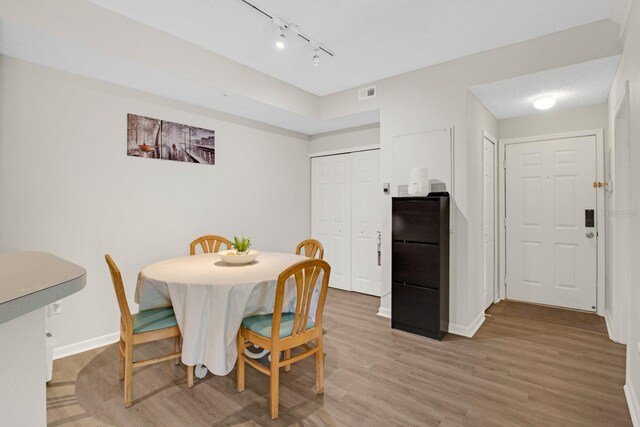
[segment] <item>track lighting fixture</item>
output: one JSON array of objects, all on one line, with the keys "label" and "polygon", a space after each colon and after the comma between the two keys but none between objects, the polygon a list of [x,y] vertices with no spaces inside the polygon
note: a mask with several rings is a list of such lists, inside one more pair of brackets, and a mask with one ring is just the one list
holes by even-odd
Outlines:
[{"label": "track lighting fixture", "polygon": [[280,34],[276,42],[276,47],[279,49],[284,49],[285,45],[286,37],[284,33],[284,28],[282,25],[280,28]]},{"label": "track lighting fixture", "polygon": [[271,20],[280,28],[280,34],[277,39],[275,44],[278,49],[284,49],[286,45],[286,36],[285,31],[295,34],[309,44],[314,50],[312,61],[312,66],[319,66],[320,62],[320,51],[332,57],[336,55],[333,52],[305,34],[295,23],[285,21],[253,3],[253,0],[239,0]]}]

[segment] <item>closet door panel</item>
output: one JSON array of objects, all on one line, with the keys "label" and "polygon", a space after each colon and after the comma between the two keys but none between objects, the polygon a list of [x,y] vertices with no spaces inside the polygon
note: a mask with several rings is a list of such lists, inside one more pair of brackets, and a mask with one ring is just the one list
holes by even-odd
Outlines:
[{"label": "closet door panel", "polygon": [[335,288],[346,290],[351,290],[351,188],[350,161],[349,154],[312,158],[312,237],[320,241],[325,249],[324,259],[331,265],[332,269],[329,285]]}]

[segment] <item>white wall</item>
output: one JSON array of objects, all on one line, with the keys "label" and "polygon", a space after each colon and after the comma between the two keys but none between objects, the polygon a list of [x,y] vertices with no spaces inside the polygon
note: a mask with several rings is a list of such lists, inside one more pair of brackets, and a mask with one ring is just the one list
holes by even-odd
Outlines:
[{"label": "white wall", "polygon": [[380,141],[380,128],[378,123],[373,125],[365,126],[316,135],[310,137],[310,153],[317,153],[336,150],[343,150],[366,146],[379,145]]},{"label": "white wall", "polygon": [[[326,119],[376,109],[380,111],[381,182],[393,182],[393,136],[415,133],[441,128],[454,128],[455,231],[451,238],[452,254],[451,263],[455,273],[451,280],[450,324],[456,325],[455,331],[473,331],[484,309],[481,294],[483,289],[482,270],[483,253],[481,244],[482,228],[482,142],[468,115],[468,87],[619,54],[621,50],[618,25],[609,21],[602,21],[595,24],[576,28],[525,42],[489,51],[375,82],[377,86],[377,97],[359,102],[356,89],[341,92],[321,98],[321,116]],[[384,196],[382,223],[383,238],[382,253],[382,295],[389,293],[391,286],[391,199]],[[389,312],[391,305],[390,295],[381,299],[381,310]]]},{"label": "white wall", "polygon": [[[242,233],[251,237],[257,249],[272,251],[293,251],[296,243],[310,235],[310,170],[306,137],[145,94],[0,56],[0,228],[0,251],[42,250],[51,252],[86,268],[88,272],[86,289],[64,300],[61,314],[48,319],[48,326],[61,347],[119,331],[118,309],[103,254],[110,253],[122,270],[129,300],[132,305],[137,272],[145,265],[164,258],[188,254],[190,240],[203,234],[212,233],[230,236]],[[130,157],[126,155],[127,113],[133,113],[216,130],[216,165],[212,166]]]},{"label": "white wall", "polygon": [[630,276],[632,280],[626,296],[628,317],[626,386],[625,390],[635,427],[640,425],[640,309],[640,287],[634,279],[640,277],[640,263],[636,262],[640,259],[640,216],[633,213],[640,211],[640,148],[640,3],[634,0],[630,10],[624,35],[624,49],[620,65],[612,89],[609,100],[609,129],[612,130],[615,119],[616,109],[624,95],[625,82],[629,81],[631,124],[630,134],[631,146],[631,216],[629,220],[631,231],[630,241],[631,245],[629,258],[631,262]]},{"label": "white wall", "polygon": [[608,106],[604,103],[603,105],[586,107],[559,111],[553,111],[527,116],[498,120],[498,138],[503,139],[518,138],[550,134],[597,129],[608,129]]}]

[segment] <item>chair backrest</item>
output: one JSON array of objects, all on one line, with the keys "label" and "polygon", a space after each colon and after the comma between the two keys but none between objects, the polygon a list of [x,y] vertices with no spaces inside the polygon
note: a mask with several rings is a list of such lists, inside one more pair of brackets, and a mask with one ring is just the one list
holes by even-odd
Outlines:
[{"label": "chair backrest", "polygon": [[109,268],[117,300],[121,314],[121,320],[124,331],[128,333],[133,333],[133,323],[129,307],[127,301],[122,278],[121,273],[119,269],[113,260],[110,255],[106,254],[105,259]]},{"label": "chair backrest", "polygon": [[222,236],[214,235],[207,235],[199,237],[190,244],[190,255],[196,255],[196,248],[199,244],[204,253],[217,253],[220,249],[221,245],[224,244],[227,246],[227,249],[231,249],[232,245],[230,241]]},{"label": "chair backrest", "polygon": [[309,258],[316,258],[323,259],[324,249],[322,245],[318,240],[312,239],[308,239],[299,243],[296,248],[296,254],[300,255],[303,249],[305,250],[303,255]]},{"label": "chair backrest", "polygon": [[327,293],[331,267],[326,261],[319,259],[307,259],[292,265],[282,272],[278,277],[272,324],[272,340],[279,340],[280,327],[285,289],[288,279],[293,277],[296,288],[296,301],[294,313],[294,319],[291,336],[295,336],[305,332],[315,289],[317,288],[321,273],[322,277],[315,316],[315,325],[321,332],[323,311]]}]

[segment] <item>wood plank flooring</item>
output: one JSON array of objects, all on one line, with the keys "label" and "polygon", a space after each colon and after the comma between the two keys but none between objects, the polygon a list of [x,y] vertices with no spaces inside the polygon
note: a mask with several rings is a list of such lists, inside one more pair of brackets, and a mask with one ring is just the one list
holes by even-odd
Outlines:
[{"label": "wood plank flooring", "polygon": [[[208,376],[190,389],[186,388],[184,368],[169,362],[138,369],[134,373],[134,405],[127,410],[122,403],[122,384],[118,379],[118,353],[116,344],[55,361],[53,379],[47,389],[49,426],[248,426],[271,425],[347,426],[629,426],[631,422],[623,393],[625,361],[625,347],[608,340],[603,319],[595,315],[512,302],[502,302],[491,307],[486,321],[473,339],[449,335],[441,342],[390,329],[390,322],[376,315],[379,299],[331,289],[325,309],[325,394],[317,397],[314,391],[314,361],[310,359],[295,364],[291,372],[281,373],[280,418],[271,422],[268,412],[268,378],[247,366],[246,391],[238,394],[235,389],[235,371],[225,377]],[[147,345],[138,356],[149,356],[169,348],[168,342]]]}]

